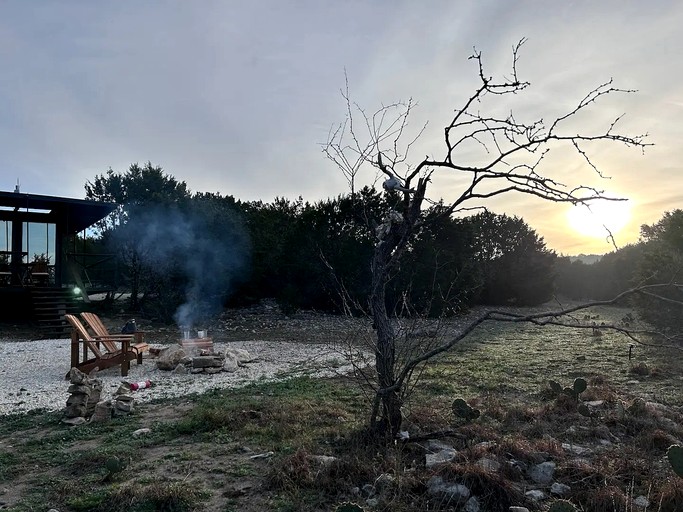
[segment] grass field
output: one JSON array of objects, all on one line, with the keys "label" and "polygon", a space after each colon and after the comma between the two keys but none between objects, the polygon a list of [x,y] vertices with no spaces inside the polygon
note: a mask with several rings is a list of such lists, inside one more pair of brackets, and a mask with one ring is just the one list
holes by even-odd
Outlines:
[{"label": "grass field", "polygon": [[[553,482],[569,486],[562,497],[584,511],[683,511],[683,480],[674,474],[665,457],[667,446],[683,441],[683,351],[641,345],[607,331],[596,337],[590,329],[577,330],[496,323],[484,325],[449,353],[428,364],[404,406],[404,427],[413,439],[430,432],[451,430],[455,435],[440,440],[457,450],[452,461],[428,469],[425,465],[426,442],[397,443],[388,447],[375,445],[364,432],[370,407],[359,383],[352,376],[327,379],[297,378],[275,383],[255,383],[244,388],[145,405],[130,416],[102,424],[67,427],[56,412],[0,417],[0,503],[12,511],[155,511],[299,511],[328,511],[349,500],[371,510],[461,510],[463,505],[428,492],[433,476],[468,486],[483,511],[507,511],[511,504],[544,511],[559,497],[549,494],[549,486],[532,483],[526,469],[546,460],[557,464]],[[549,390],[549,379],[569,387],[577,376],[589,383],[579,400]],[[469,423],[452,415],[451,403],[461,397],[482,414]],[[344,322],[326,331],[330,342],[353,339]],[[624,310],[605,308],[589,312],[598,321],[614,321]],[[531,501],[524,493],[537,488],[548,496],[539,502]],[[590,404],[590,417],[578,413],[578,403]],[[273,324],[269,329],[284,329],[285,321]],[[271,337],[291,337],[292,333],[278,332]]]}]

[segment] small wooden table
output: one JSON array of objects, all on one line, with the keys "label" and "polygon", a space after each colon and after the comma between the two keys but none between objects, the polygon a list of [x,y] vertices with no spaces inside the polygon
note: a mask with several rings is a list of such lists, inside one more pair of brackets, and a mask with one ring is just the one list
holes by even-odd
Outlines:
[{"label": "small wooden table", "polygon": [[179,341],[183,349],[194,349],[209,350],[213,351],[213,343],[212,338],[207,337],[205,338],[197,338],[183,339]]}]

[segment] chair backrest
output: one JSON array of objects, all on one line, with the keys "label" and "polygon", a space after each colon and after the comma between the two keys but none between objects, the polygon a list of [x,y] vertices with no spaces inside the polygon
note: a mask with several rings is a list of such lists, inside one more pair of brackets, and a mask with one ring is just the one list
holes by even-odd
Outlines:
[{"label": "chair backrest", "polygon": [[82,312],[80,315],[81,317],[97,336],[109,336],[110,334],[99,317],[95,314],[90,312]]},{"label": "chair backrest", "polygon": [[[92,330],[95,334],[95,336],[104,337],[110,336],[108,331],[100,319],[96,314],[88,312],[82,312],[81,317]],[[119,349],[115,342],[104,339],[99,340],[109,352],[117,352]]]},{"label": "chair backrest", "polygon": [[102,358],[102,354],[94,340],[85,327],[77,317],[73,315],[69,314],[65,314],[64,317],[71,325],[73,329],[77,334],[79,338],[83,340],[90,350],[94,353],[97,358]]}]

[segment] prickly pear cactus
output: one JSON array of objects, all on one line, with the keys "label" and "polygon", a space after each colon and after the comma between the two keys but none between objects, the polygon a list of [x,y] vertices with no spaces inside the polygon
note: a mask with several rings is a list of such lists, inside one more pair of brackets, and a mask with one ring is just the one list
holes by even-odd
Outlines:
[{"label": "prickly pear cactus", "polygon": [[335,512],[364,512],[364,510],[361,506],[354,503],[348,502],[340,504],[336,507]]},{"label": "prickly pear cactus", "polygon": [[105,467],[111,476],[112,475],[118,473],[124,470],[126,466],[125,462],[117,456],[113,456],[108,458],[105,463]]},{"label": "prickly pear cactus", "polygon": [[587,405],[583,403],[580,403],[577,407],[577,412],[582,415],[586,417],[591,417],[592,413]]},{"label": "prickly pear cactus", "polygon": [[549,386],[552,392],[557,396],[561,394],[565,394],[572,397],[576,400],[578,400],[580,394],[584,392],[587,388],[587,383],[585,379],[581,378],[576,378],[573,383],[572,387],[562,387],[557,381],[551,380],[549,382]]},{"label": "prickly pear cactus", "polygon": [[585,379],[581,378],[576,378],[574,381],[573,386],[573,390],[577,397],[587,389],[587,383]]},{"label": "prickly pear cactus", "polygon": [[667,453],[667,457],[674,471],[679,477],[683,478],[683,447],[679,445],[673,445],[669,447]]},{"label": "prickly pear cactus", "polygon": [[577,508],[570,502],[565,500],[558,500],[553,503],[548,510],[548,512],[577,512]]},{"label": "prickly pear cactus", "polygon": [[557,395],[559,395],[562,391],[562,386],[557,382],[553,380],[549,380],[549,386],[552,391]]},{"label": "prickly pear cactus", "polygon": [[473,408],[462,399],[458,398],[459,399],[455,399],[452,405],[452,410],[455,416],[461,418],[465,419],[467,421],[472,421],[480,416],[480,410]]}]

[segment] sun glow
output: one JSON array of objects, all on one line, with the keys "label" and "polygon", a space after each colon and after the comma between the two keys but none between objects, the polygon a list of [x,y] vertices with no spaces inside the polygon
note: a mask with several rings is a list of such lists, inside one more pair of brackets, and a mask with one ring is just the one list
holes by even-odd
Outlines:
[{"label": "sun glow", "polygon": [[626,226],[631,217],[631,206],[628,201],[611,201],[604,200],[591,203],[590,207],[583,205],[572,206],[567,213],[567,220],[570,226],[579,233],[587,237],[600,238],[607,238],[609,234],[616,235]]}]

